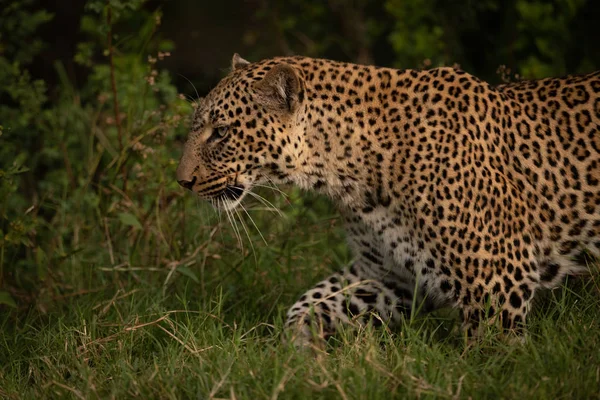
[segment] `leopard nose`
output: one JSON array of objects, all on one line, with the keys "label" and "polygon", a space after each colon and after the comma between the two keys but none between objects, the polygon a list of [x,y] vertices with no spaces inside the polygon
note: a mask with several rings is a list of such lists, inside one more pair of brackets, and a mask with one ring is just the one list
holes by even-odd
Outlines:
[{"label": "leopard nose", "polygon": [[196,164],[193,161],[193,159],[190,155],[190,150],[188,146],[185,146],[183,154],[176,171],[176,179],[179,184],[183,187],[190,190],[196,181],[196,177],[194,174]]},{"label": "leopard nose", "polygon": [[178,180],[178,183],[183,187],[189,190],[192,190],[192,188],[197,179],[198,178],[194,177],[193,178],[191,181],[187,180]]}]

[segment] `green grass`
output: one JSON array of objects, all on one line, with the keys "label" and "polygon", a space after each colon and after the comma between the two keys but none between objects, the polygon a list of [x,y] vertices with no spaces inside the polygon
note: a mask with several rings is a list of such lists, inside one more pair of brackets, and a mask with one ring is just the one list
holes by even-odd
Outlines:
[{"label": "green grass", "polygon": [[[0,53],[1,75],[8,77],[5,85],[0,150],[0,399],[182,398],[287,399],[493,398],[600,399],[600,275],[594,267],[593,279],[574,281],[538,299],[524,345],[511,345],[491,333],[471,346],[456,331],[455,312],[442,311],[411,320],[398,330],[377,329],[345,330],[330,340],[326,353],[298,351],[280,341],[286,311],[306,289],[351,261],[335,211],[326,200],[291,190],[289,201],[267,191],[261,193],[283,211],[283,218],[268,211],[260,202],[249,202],[250,212],[268,245],[242,211],[249,238],[238,222],[243,244],[239,244],[227,219],[186,193],[174,182],[175,168],[192,106],[178,97],[169,72],[160,67],[158,50],[169,50],[172,44],[155,35],[161,18],[139,6],[111,0],[121,22],[111,25],[97,0],[81,22],[83,43],[75,56],[90,70],[86,82],[72,82],[61,63],[55,65],[59,83],[44,96],[43,85],[12,60],[29,58]],[[12,17],[8,20],[30,32],[39,20],[24,13]],[[114,32],[114,63],[106,61],[106,32]],[[36,43],[35,37],[24,37],[14,43]],[[30,53],[32,46],[12,46]]]},{"label": "green grass", "polygon": [[[260,209],[250,211],[269,245],[263,243],[255,228],[249,229],[255,251],[250,248],[248,238],[239,246],[225,217],[220,220],[211,209],[170,186],[176,199],[167,204],[149,205],[142,229],[113,216],[107,219],[105,227],[94,227],[74,210],[55,220],[55,229],[82,225],[77,248],[50,269],[51,283],[41,289],[33,306],[3,313],[0,322],[0,398],[25,398],[224,398],[247,399],[278,398],[360,398],[364,399],[415,398],[600,398],[600,335],[598,279],[574,282],[541,297],[531,318],[525,345],[510,345],[492,335],[469,347],[454,330],[456,323],[451,312],[440,312],[409,321],[401,330],[369,329],[342,332],[330,341],[327,353],[299,352],[279,341],[286,310],[303,291],[335,269],[351,261],[332,207],[325,200],[292,192],[291,205],[280,199],[275,202],[284,210],[284,218]],[[273,194],[261,193],[274,202]]]}]

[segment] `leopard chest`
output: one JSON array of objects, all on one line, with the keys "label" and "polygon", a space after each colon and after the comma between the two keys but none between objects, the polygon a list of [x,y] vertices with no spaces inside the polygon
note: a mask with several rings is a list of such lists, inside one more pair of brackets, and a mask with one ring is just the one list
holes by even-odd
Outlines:
[{"label": "leopard chest", "polygon": [[383,273],[389,273],[397,275],[409,276],[421,285],[432,287],[430,280],[436,280],[440,272],[435,269],[438,264],[433,255],[429,244],[422,239],[422,232],[417,226],[414,218],[402,213],[394,211],[390,208],[380,206],[367,213],[361,212],[357,214],[363,225],[369,229],[372,239],[385,257],[386,261],[383,266]]}]

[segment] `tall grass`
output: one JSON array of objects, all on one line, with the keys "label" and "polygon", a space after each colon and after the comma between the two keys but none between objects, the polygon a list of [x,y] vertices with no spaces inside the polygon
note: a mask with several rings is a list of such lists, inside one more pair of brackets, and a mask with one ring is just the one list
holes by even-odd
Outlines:
[{"label": "tall grass", "polygon": [[[64,278],[61,296],[53,297],[50,305],[2,315],[0,355],[0,396],[8,398],[353,398],[375,399],[402,398],[600,398],[600,336],[598,280],[579,281],[542,296],[530,320],[528,337],[524,345],[510,345],[491,335],[470,346],[453,330],[456,324],[453,313],[440,312],[410,321],[400,330],[366,328],[358,331],[343,331],[329,342],[327,353],[300,352],[279,341],[286,309],[305,290],[330,271],[349,261],[342,234],[328,204],[320,199],[297,197],[294,191],[291,206],[272,198],[285,213],[283,218],[258,210],[251,211],[269,246],[262,244],[256,231],[250,229],[255,255],[245,241],[243,251],[231,229],[202,204],[177,199],[180,204],[159,212],[143,222],[145,234],[130,228],[114,228],[117,222],[89,237],[79,237],[81,252],[72,255],[55,274]],[[172,244],[160,251],[152,247],[160,241]],[[87,220],[87,215],[70,216],[74,219]],[[310,207],[301,202],[312,201]]]}]

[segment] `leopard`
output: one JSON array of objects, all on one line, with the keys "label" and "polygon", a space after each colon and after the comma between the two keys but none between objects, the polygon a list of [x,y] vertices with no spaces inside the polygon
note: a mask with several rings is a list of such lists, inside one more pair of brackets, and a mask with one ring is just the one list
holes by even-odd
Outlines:
[{"label": "leopard", "polygon": [[371,325],[399,326],[417,311],[431,311],[443,308],[457,309],[459,324],[469,337],[477,337],[486,327],[495,326],[503,333],[523,336],[534,296],[543,289],[557,288],[567,276],[590,276],[587,260],[600,257],[600,72],[492,85],[458,68],[396,69],[299,56],[276,57],[256,62],[248,62],[236,53],[232,59],[230,72],[197,104],[175,176],[179,184],[219,209],[233,211],[254,187],[266,182],[294,186],[328,196],[340,212],[354,261],[316,284],[288,309],[285,327],[286,337],[301,348],[325,340],[343,328]]}]

